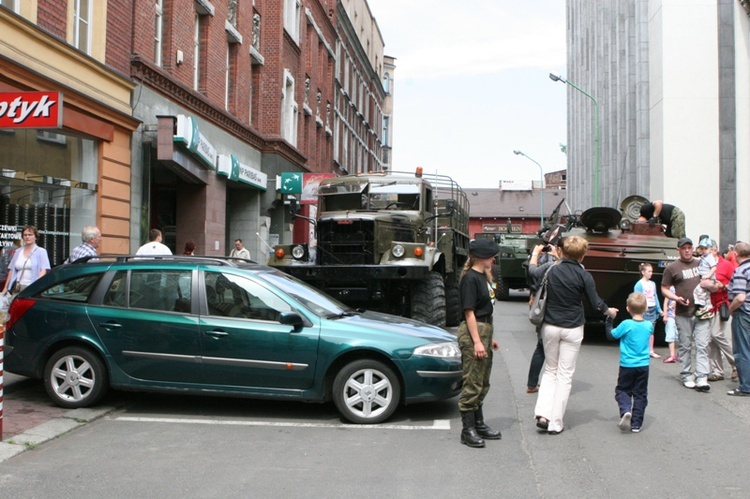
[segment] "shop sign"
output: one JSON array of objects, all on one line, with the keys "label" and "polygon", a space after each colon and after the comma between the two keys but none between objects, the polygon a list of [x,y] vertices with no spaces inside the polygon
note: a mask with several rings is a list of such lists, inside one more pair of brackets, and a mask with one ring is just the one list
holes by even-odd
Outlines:
[{"label": "shop sign", "polygon": [[216,169],[217,156],[218,156],[216,149],[199,130],[196,120],[191,117],[183,115],[178,115],[177,118],[176,132],[174,136],[174,141],[184,144],[186,148],[211,169]]},{"label": "shop sign", "polygon": [[267,178],[267,174],[249,166],[243,164],[239,162],[238,158],[233,155],[218,155],[217,174],[225,176],[231,180],[246,183],[264,191],[266,190]]},{"label": "shop sign", "polygon": [[281,181],[279,189],[282,194],[301,194],[303,189],[303,174],[299,172],[281,172]]},{"label": "shop sign", "polygon": [[484,224],[486,225],[482,225],[482,232],[504,233],[508,233],[519,234],[523,232],[523,228],[522,224],[516,224],[494,225],[488,225]]},{"label": "shop sign", "polygon": [[62,128],[62,109],[63,101],[61,92],[0,92],[0,128]]},{"label": "shop sign", "polygon": [[8,225],[0,224],[0,248],[8,248],[14,246],[14,240],[21,240],[21,232],[22,226],[12,225]]}]

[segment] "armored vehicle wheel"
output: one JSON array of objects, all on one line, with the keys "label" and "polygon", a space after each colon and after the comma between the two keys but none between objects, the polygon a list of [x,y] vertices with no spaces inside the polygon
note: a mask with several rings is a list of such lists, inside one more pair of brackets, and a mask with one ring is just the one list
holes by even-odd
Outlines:
[{"label": "armored vehicle wheel", "polygon": [[411,318],[419,320],[440,327],[446,327],[446,294],[444,282],[441,275],[436,272],[430,272],[425,280],[417,283],[411,288]]},{"label": "armored vehicle wheel", "polygon": [[460,296],[458,286],[450,286],[446,287],[445,292],[446,298],[446,327],[454,327],[459,325],[463,317],[462,318],[460,303]]},{"label": "armored vehicle wheel", "polygon": [[495,282],[495,298],[499,300],[506,301],[509,299],[509,287],[507,282],[503,279],[501,274],[499,265],[493,265],[492,274],[493,272],[493,278]]}]

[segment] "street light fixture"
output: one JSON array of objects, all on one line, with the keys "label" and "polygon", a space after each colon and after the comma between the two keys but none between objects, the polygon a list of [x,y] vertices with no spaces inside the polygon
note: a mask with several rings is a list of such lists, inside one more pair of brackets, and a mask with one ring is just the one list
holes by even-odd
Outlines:
[{"label": "street light fixture", "polygon": [[520,150],[514,150],[514,155],[520,155],[525,157],[534,163],[539,167],[540,171],[540,182],[541,180],[540,189],[540,193],[541,215],[540,219],[541,225],[540,229],[544,229],[544,176],[542,166],[536,161],[532,158],[528,156]]},{"label": "street light fixture", "polygon": [[550,73],[549,77],[552,81],[559,82],[569,85],[589,98],[593,101],[595,108],[594,123],[595,127],[595,158],[594,181],[594,190],[593,194],[594,206],[599,206],[599,172],[600,168],[599,149],[599,105],[597,101],[594,97],[571,82],[561,77],[561,76]]}]

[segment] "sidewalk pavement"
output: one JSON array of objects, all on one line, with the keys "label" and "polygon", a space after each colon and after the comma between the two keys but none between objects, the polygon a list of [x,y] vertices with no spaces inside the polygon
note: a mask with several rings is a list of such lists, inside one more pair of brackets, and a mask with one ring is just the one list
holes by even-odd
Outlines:
[{"label": "sidewalk pavement", "polygon": [[99,406],[93,408],[67,409],[56,406],[48,397],[40,381],[18,376],[4,372],[2,435],[0,443],[0,463],[25,451],[57,437],[104,415],[113,410],[115,407]]}]

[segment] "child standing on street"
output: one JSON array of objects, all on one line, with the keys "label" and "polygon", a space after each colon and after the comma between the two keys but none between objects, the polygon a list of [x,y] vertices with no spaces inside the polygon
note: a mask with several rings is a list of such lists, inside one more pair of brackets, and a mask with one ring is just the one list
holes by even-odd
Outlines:
[{"label": "child standing on street", "polygon": [[[678,357],[676,355],[676,349],[675,344],[677,340],[677,329],[675,320],[676,302],[665,297],[664,300],[664,311],[663,318],[665,325],[665,340],[668,344],[670,353],[668,357],[664,359],[663,363],[675,363],[679,361]],[[670,286],[670,291],[675,294],[675,290],[674,286]]]},{"label": "child standing on street", "polygon": [[[647,302],[647,308],[643,318],[653,325],[652,332],[655,328],[655,323],[662,314],[662,311],[657,294],[655,283],[651,279],[653,272],[653,268],[650,263],[644,262],[639,265],[639,269],[642,277],[636,284],[634,288],[634,292],[642,293],[645,297]],[[654,350],[654,338],[652,334],[649,340],[649,349],[650,357],[655,358],[661,358]]]},{"label": "child standing on street", "polygon": [[627,300],[627,309],[633,318],[625,320],[612,330],[610,334],[612,339],[620,339],[620,365],[615,397],[619,407],[620,420],[618,425],[621,430],[636,433],[640,431],[644,420],[645,410],[648,402],[647,398],[649,371],[649,338],[653,333],[653,324],[645,319],[643,315],[647,308],[646,297],[641,293],[634,292],[630,294]]}]

